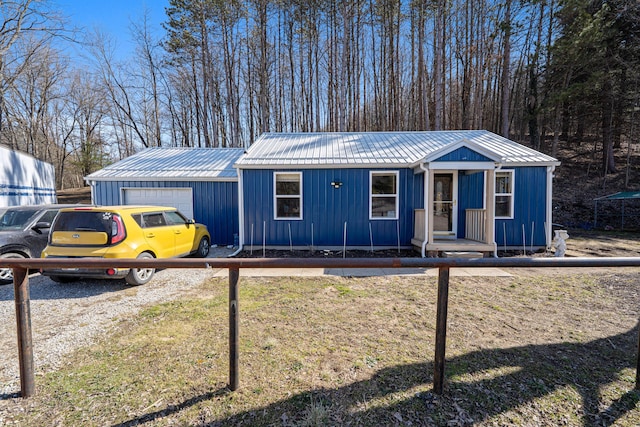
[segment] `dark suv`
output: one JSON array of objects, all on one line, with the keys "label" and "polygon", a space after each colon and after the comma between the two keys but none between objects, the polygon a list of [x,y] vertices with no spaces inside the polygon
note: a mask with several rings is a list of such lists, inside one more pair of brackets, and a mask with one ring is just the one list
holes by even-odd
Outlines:
[{"label": "dark suv", "polygon": [[[46,244],[51,223],[61,208],[79,206],[77,205],[36,205],[30,206],[10,207],[0,211],[0,258],[39,258]],[[14,280],[11,268],[0,268],[0,284],[10,283]]]}]

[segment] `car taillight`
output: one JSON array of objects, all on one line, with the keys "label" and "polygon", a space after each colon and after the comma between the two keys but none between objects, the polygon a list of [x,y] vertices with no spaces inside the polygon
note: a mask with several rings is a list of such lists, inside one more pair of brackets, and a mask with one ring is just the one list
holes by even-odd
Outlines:
[{"label": "car taillight", "polygon": [[126,237],[124,225],[119,215],[113,215],[112,218],[111,244],[115,244],[121,242]]}]

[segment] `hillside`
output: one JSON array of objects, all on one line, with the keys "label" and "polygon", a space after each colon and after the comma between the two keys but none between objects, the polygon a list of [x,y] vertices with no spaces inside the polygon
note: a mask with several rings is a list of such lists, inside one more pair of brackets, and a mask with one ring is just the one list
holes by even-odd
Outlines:
[{"label": "hillside", "polygon": [[[634,146],[629,153],[629,167],[627,171],[627,147],[618,150],[619,155],[616,159],[617,172],[603,177],[601,171],[601,152],[593,154],[593,147],[578,146],[573,148],[562,148],[556,157],[563,163],[555,171],[553,194],[553,221],[567,229],[586,230],[592,229],[594,225],[595,198],[625,191],[640,191],[640,148]],[[623,204],[619,202],[598,202],[598,229],[621,230],[622,209],[624,209],[624,230],[640,230],[640,200],[628,200]],[[630,185],[625,187],[626,180]]]}]

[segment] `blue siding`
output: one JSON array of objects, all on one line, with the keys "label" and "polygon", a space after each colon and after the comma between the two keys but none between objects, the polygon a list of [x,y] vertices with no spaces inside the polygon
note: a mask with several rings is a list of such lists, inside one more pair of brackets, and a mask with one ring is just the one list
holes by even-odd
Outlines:
[{"label": "blue siding", "polygon": [[94,203],[101,205],[117,205],[122,203],[121,196],[121,188],[192,188],[193,198],[194,219],[208,226],[212,239],[212,243],[220,245],[234,244],[234,234],[239,234],[238,197],[238,182],[208,182],[156,181],[152,182],[146,181],[96,181],[94,189]]},{"label": "blue siding", "polygon": [[[514,219],[497,219],[495,228],[496,234],[496,243],[499,249],[504,245],[506,236],[506,245],[521,247],[525,242],[527,248],[532,245],[531,236],[533,228],[533,246],[546,246],[545,230],[546,212],[546,167],[524,167],[515,169],[514,184]],[[523,240],[523,225],[524,229],[524,243]]]},{"label": "blue siding", "polygon": [[492,161],[492,160],[466,147],[461,147],[435,160],[436,161],[459,162],[463,161],[467,162],[472,161]]},{"label": "blue siding", "polygon": [[[347,223],[347,236],[346,245],[351,246],[367,246],[371,245],[370,228],[374,246],[396,246],[399,238],[401,246],[410,246],[413,230],[413,210],[422,200],[422,188],[421,175],[415,175],[411,169],[399,169],[399,220],[369,220],[369,169],[302,170],[303,192],[302,220],[274,220],[273,170],[243,170],[245,231],[245,244],[261,245],[264,237],[267,245],[278,246],[311,246],[312,242],[314,246],[341,246],[343,242],[344,224]],[[333,181],[339,181],[344,184],[337,190],[329,184]]]}]

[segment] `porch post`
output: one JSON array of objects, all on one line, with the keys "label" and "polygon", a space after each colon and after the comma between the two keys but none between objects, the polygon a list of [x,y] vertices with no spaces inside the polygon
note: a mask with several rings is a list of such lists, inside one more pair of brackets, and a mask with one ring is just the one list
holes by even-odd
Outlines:
[{"label": "porch post", "polygon": [[[553,174],[556,166],[547,166],[547,181],[546,204],[546,217],[545,238],[546,249],[548,252],[551,248],[552,240],[552,219],[552,196]],[[597,215],[597,200],[596,203],[596,213]],[[596,225],[594,223],[594,228]]]},{"label": "porch post", "polygon": [[495,169],[488,169],[486,175],[486,195],[485,208],[486,212],[485,225],[485,243],[495,245]]},{"label": "porch post", "polygon": [[434,239],[433,215],[434,207],[433,203],[434,185],[434,170],[429,169],[428,174],[428,187],[426,203],[425,215],[427,235],[427,243],[433,243]]}]

